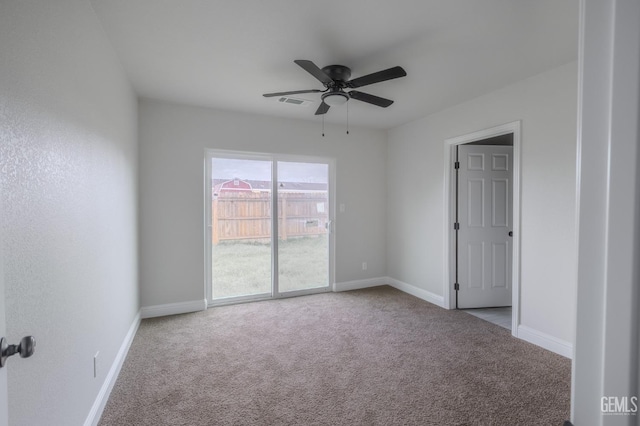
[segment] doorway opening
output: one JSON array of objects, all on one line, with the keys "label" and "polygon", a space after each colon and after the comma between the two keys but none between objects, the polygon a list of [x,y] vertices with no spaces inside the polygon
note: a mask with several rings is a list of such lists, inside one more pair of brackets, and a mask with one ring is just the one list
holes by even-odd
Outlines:
[{"label": "doorway opening", "polygon": [[445,268],[445,305],[452,309],[470,309],[469,313],[505,327],[509,321],[512,334],[516,336],[519,323],[519,281],[520,167],[520,121],[446,140],[445,145],[446,216],[448,220],[445,232],[446,255]]},{"label": "doorway opening", "polygon": [[333,160],[320,158],[279,156],[267,154],[252,154],[222,151],[208,151],[206,158],[206,293],[209,306],[302,295],[328,291],[333,278],[333,239],[332,235],[333,177]]}]

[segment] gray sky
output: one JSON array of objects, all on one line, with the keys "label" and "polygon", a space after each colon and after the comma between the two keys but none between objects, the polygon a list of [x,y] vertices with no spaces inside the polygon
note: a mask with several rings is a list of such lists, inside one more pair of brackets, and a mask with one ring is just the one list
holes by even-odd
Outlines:
[{"label": "gray sky", "polygon": [[[229,179],[238,178],[248,180],[258,180],[267,181],[271,180],[271,161],[218,158],[212,158],[212,179]],[[278,162],[278,169],[279,181],[290,182],[328,183],[328,168],[327,164],[309,163],[287,162]]]}]

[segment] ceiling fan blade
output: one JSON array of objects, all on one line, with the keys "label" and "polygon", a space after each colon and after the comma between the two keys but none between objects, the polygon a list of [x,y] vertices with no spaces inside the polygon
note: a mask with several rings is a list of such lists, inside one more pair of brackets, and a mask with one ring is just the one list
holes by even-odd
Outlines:
[{"label": "ceiling fan blade", "polygon": [[323,92],[323,90],[313,89],[309,90],[290,91],[286,92],[279,92],[273,93],[263,94],[264,97],[272,97],[290,95],[299,94],[312,93],[316,93]]},{"label": "ceiling fan blade", "polygon": [[401,66],[397,66],[391,68],[370,74],[357,78],[352,80],[347,83],[348,87],[352,88],[356,88],[380,82],[397,78],[403,77],[407,75],[405,70]]},{"label": "ceiling fan blade", "polygon": [[330,106],[323,101],[316,111],[315,114],[316,115],[322,115],[327,113],[330,107]]},{"label": "ceiling fan blade", "polygon": [[295,60],[293,61],[317,79],[324,84],[328,84],[334,81],[323,71],[318,67],[311,61],[307,60]]},{"label": "ceiling fan blade", "polygon": [[391,105],[394,101],[376,96],[369,94],[357,91],[349,91],[349,96],[354,99],[375,105],[381,107],[387,107]]}]

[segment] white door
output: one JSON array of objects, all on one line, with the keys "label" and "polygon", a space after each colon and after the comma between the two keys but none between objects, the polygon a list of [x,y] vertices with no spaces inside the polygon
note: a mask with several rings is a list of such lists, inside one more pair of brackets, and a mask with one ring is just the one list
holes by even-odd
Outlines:
[{"label": "white door", "polygon": [[510,232],[512,231],[512,160],[513,148],[509,146],[460,145],[458,149],[459,172],[458,177],[458,279],[459,285],[458,308],[473,308],[511,306],[512,300],[511,270],[512,248]]}]

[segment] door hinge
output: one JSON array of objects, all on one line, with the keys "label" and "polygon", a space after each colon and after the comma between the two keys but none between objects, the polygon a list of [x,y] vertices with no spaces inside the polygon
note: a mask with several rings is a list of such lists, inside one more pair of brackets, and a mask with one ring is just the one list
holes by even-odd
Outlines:
[{"label": "door hinge", "polygon": [[454,222],[454,230],[458,230],[460,229],[460,225],[457,221],[455,224]]},{"label": "door hinge", "polygon": [[454,290],[458,291],[460,289],[459,287],[459,283],[454,283]]},{"label": "door hinge", "polygon": [[454,162],[454,167],[455,169],[459,169],[460,167],[460,163],[461,162],[458,161]]}]

